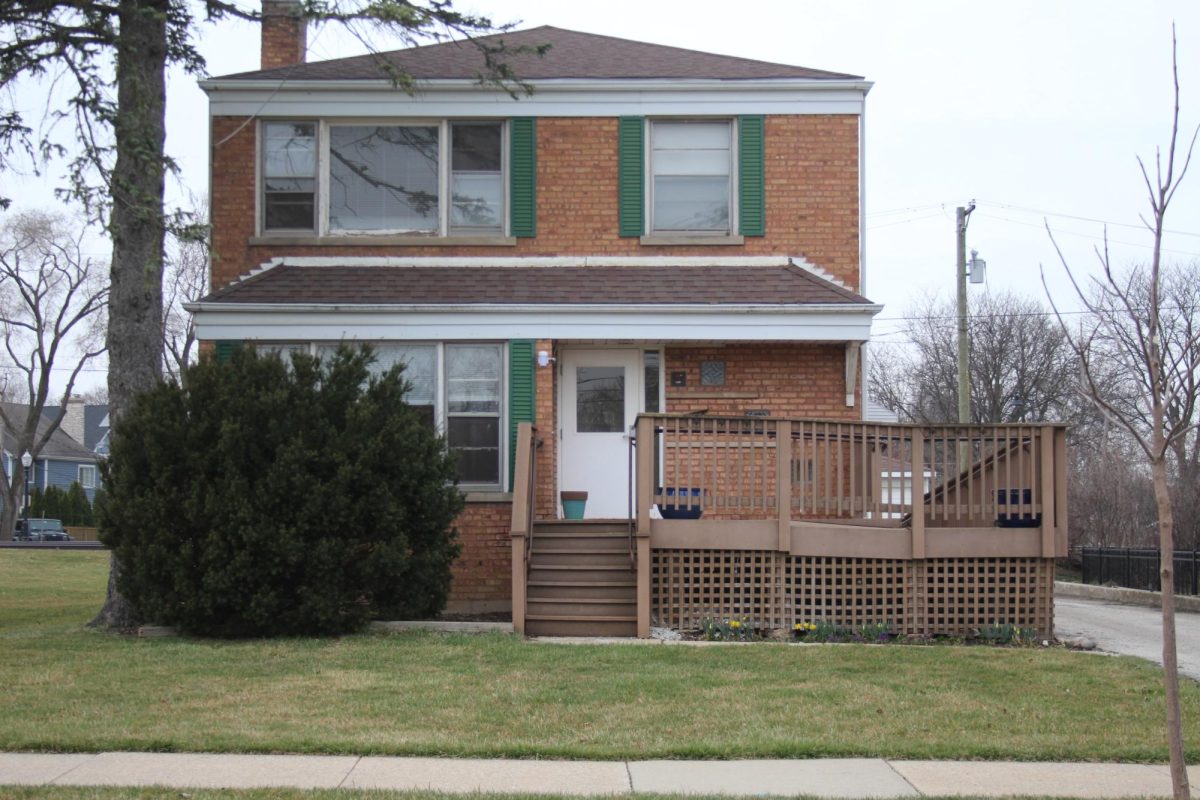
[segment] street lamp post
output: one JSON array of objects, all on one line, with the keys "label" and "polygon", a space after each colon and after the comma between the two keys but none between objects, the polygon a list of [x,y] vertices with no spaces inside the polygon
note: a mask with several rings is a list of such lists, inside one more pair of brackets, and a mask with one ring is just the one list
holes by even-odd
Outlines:
[{"label": "street lamp post", "polygon": [[21,457],[21,462],[24,469],[24,501],[23,505],[24,533],[25,538],[31,539],[30,522],[30,495],[29,491],[30,473],[33,462],[33,456],[29,451],[25,451]]}]

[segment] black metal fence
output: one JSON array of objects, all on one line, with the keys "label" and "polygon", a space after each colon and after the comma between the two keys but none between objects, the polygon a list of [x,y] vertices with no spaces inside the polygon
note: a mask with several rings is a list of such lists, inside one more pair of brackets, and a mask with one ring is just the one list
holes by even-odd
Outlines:
[{"label": "black metal fence", "polygon": [[[1154,591],[1160,591],[1160,550],[1155,548],[1082,547],[1082,582],[1086,584],[1106,585]],[[1200,550],[1175,550],[1174,558],[1175,594],[1200,595]]]}]

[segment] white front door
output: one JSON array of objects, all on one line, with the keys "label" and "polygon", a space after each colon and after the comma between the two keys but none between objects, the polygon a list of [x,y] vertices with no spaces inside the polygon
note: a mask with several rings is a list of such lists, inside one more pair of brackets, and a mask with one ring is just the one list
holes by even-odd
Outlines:
[{"label": "white front door", "polygon": [[641,355],[638,349],[567,349],[562,354],[560,489],[571,491],[588,491],[585,518],[627,518],[629,514],[629,434],[641,406]]}]

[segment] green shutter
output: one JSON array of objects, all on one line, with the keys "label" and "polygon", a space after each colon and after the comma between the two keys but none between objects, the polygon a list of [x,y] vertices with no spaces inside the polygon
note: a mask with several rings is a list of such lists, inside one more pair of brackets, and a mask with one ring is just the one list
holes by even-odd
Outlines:
[{"label": "green shutter", "polygon": [[535,342],[531,340],[514,340],[509,342],[509,402],[508,407],[510,434],[509,461],[509,489],[512,489],[514,477],[517,439],[517,427],[520,422],[535,422],[535,371],[536,365]]},{"label": "green shutter", "polygon": [[517,237],[536,237],[536,118],[513,118],[510,123],[510,235]]},{"label": "green shutter", "polygon": [[765,167],[764,144],[764,116],[741,116],[738,120],[739,148],[739,232],[744,236],[765,236]]},{"label": "green shutter", "polygon": [[644,152],[644,119],[640,117],[620,117],[619,122],[618,138],[619,158],[618,173],[619,235],[623,237],[640,237],[645,232],[644,215],[644,183],[645,179]]},{"label": "green shutter", "polygon": [[214,351],[217,362],[222,363],[228,363],[232,358],[234,351],[241,343],[235,340],[222,340],[215,342],[215,347]]}]

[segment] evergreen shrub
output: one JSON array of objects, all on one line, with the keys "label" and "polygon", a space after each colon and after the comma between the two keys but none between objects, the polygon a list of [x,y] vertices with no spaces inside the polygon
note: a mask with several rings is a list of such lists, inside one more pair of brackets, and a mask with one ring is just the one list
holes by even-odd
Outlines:
[{"label": "evergreen shrub", "polygon": [[379,608],[403,617],[427,617],[443,609],[449,591],[451,563],[460,550],[451,524],[463,507],[453,463],[443,441],[403,399],[408,388],[398,366],[380,376],[370,376],[371,350],[343,348],[326,361],[297,353],[289,361],[238,347],[227,364],[207,359],[187,371],[183,387],[170,382],[140,396],[114,428],[110,456],[103,468],[106,497],[98,507],[100,536],[121,564],[118,588],[146,618],[195,634],[227,637],[337,634],[360,629]]}]

